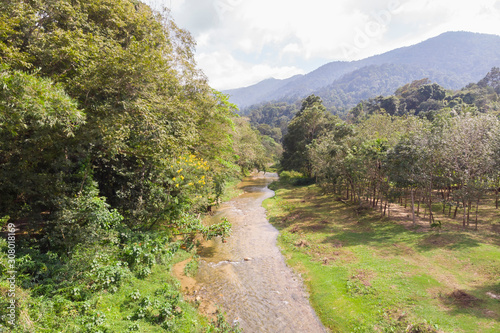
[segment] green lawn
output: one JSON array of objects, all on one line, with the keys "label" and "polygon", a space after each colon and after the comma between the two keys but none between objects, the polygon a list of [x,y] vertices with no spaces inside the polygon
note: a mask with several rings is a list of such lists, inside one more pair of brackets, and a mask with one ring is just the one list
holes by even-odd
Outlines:
[{"label": "green lawn", "polygon": [[500,301],[489,297],[487,293],[500,295],[500,253],[499,236],[486,227],[477,231],[462,231],[457,228],[447,228],[445,223],[441,232],[427,229],[411,229],[400,220],[393,221],[370,209],[359,210],[358,206],[337,201],[331,196],[323,195],[318,187],[313,185],[304,187],[283,186],[277,190],[277,195],[264,202],[270,222],[281,231],[278,242],[290,266],[302,275],[309,290],[311,302],[322,322],[334,332],[424,332],[428,331],[459,332],[500,332]]}]

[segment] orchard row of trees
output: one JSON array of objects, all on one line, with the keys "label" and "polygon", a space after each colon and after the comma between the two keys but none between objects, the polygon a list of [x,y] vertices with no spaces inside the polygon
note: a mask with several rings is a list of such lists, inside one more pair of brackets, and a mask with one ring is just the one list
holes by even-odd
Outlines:
[{"label": "orchard row of trees", "polygon": [[345,122],[329,114],[323,106],[319,97],[309,96],[288,126],[288,132],[283,141],[284,149],[282,163],[283,169],[301,171],[309,177],[314,177],[320,186],[347,199],[357,202],[369,202],[372,207],[379,207],[385,215],[388,203],[408,198],[415,223],[415,213],[422,207],[428,214],[430,223],[439,223],[434,217],[431,207],[439,201],[443,213],[456,217],[459,212],[465,228],[474,220],[477,228],[477,212],[480,202],[488,191],[496,192],[496,205],[497,209],[500,183],[500,123],[498,117],[492,114],[473,112],[475,110],[445,108],[433,111],[432,119],[410,115],[397,116],[382,112],[374,112],[354,122]]}]

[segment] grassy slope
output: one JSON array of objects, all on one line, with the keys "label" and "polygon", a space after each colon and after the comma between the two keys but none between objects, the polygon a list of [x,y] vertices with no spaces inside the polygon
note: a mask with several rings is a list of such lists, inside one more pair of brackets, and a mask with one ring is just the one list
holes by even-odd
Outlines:
[{"label": "grassy slope", "polygon": [[238,185],[241,181],[242,180],[238,178],[234,178],[227,182],[224,189],[224,193],[221,198],[221,201],[224,202],[231,200],[231,199],[236,197],[243,193],[244,191],[238,187]]},{"label": "grassy slope", "polygon": [[445,332],[500,332],[500,301],[487,297],[486,292],[500,293],[500,247],[498,235],[487,232],[444,231],[439,234],[434,231],[418,232],[407,228],[399,222],[383,218],[373,210],[364,210],[360,213],[352,205],[337,201],[333,197],[323,195],[318,187],[313,185],[305,187],[295,187],[285,186],[278,190],[276,196],[263,202],[271,223],[280,230],[279,244],[290,265],[303,275],[310,292],[311,303],[324,324],[335,332],[405,331],[410,325],[438,329]]}]

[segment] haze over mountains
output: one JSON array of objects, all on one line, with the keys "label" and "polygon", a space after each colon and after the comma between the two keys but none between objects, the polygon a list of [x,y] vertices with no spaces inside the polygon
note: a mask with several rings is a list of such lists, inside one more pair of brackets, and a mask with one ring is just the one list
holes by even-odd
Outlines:
[{"label": "haze over mountains", "polygon": [[491,68],[500,66],[500,36],[467,32],[448,32],[415,45],[398,49],[357,61],[347,62],[336,61],[327,64],[305,75],[297,75],[287,79],[280,80],[271,78],[260,82],[252,86],[223,91],[230,96],[230,100],[242,109],[257,104],[273,101],[282,101],[293,102],[314,93],[323,99],[325,106],[332,110],[344,110],[357,104],[360,100],[382,95],[392,94],[398,87],[417,79],[427,78],[448,89],[459,89],[472,82],[476,82],[485,76]]}]

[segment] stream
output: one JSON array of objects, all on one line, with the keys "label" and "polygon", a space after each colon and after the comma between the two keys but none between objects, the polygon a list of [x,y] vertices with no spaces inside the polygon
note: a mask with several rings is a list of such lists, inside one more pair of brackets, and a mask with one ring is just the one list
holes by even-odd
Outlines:
[{"label": "stream", "polygon": [[276,244],[278,232],[267,220],[265,210],[262,206],[262,201],[273,196],[274,192],[266,187],[277,178],[277,173],[261,173],[245,178],[238,186],[244,190],[243,194],[221,205],[207,223],[219,222],[221,217],[227,217],[232,224],[232,234],[224,244],[219,238],[207,242],[199,249],[200,263],[196,281],[205,291],[210,300],[219,305],[227,313],[228,322],[238,322],[244,332],[301,332],[326,332],[311,306],[301,280],[286,264],[284,258]]}]

